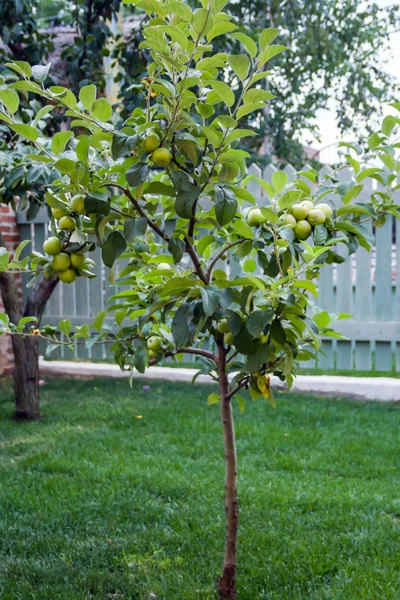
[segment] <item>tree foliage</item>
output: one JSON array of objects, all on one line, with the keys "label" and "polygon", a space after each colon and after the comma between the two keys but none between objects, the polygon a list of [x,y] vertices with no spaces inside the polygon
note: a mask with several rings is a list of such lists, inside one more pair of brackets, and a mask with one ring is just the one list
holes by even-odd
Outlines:
[{"label": "tree foliage", "polygon": [[[268,63],[286,49],[275,41],[279,32],[271,27],[262,31],[256,42],[237,27],[223,0],[202,0],[202,6],[193,11],[184,1],[134,0],[149,15],[140,48],[152,54],[148,70],[137,91],[146,101],[132,112],[121,128],[116,128],[118,114],[92,83],[81,87],[78,98],[69,88],[46,86],[47,68],[16,61],[7,66],[20,76],[17,82],[2,85],[0,118],[14,134],[25,139],[32,150],[26,158],[34,165],[46,165],[54,175],[44,196],[52,212],[50,235],[43,254],[35,252],[30,261],[0,250],[0,270],[25,269],[70,283],[78,277],[92,277],[89,253],[96,244],[101,248],[103,263],[111,269],[110,281],[120,287],[105,310],[90,322],[73,331],[67,319],[58,325],[67,345],[109,342],[121,369],[140,372],[163,359],[187,353],[199,356],[200,370],[220,383],[220,395],[210,394],[208,404],[221,403],[227,462],[227,508],[228,534],[223,576],[220,583],[221,598],[234,598],[237,518],[236,471],[231,399],[236,397],[242,409],[245,401],[238,393],[246,387],[254,400],[265,397],[273,403],[269,377],[274,373],[290,386],[301,362],[317,357],[323,337],[341,337],[333,328],[335,321],[348,315],[332,315],[315,308],[319,274],[326,264],[341,263],[361,246],[368,250],[375,241],[367,222],[380,226],[389,214],[400,216],[392,198],[399,166],[392,134],[400,123],[399,117],[385,117],[381,131],[370,136],[367,147],[350,146],[346,157],[353,171],[352,181],[341,182],[336,171],[321,180],[313,169],[300,173],[292,182],[282,170],[274,174],[272,182],[256,179],[265,192],[266,205],[257,209],[255,197],[247,190],[246,160],[250,155],[238,147],[241,139],[254,136],[254,131],[242,125],[244,119],[264,109],[272,97],[267,88],[280,81],[275,72],[268,72]],[[70,129],[49,137],[39,125],[42,110],[61,110],[70,121]],[[20,97],[40,97],[47,105],[27,121],[19,116]],[[367,177],[378,180],[380,186],[367,205],[356,202]],[[241,44],[241,52],[218,52],[218,40],[222,35]],[[54,342],[49,351],[59,343],[54,327],[30,330]],[[3,330],[23,334],[27,323],[11,323],[3,316]],[[114,328],[104,325],[106,316],[114,315]],[[374,155],[383,166],[367,166]],[[347,247],[347,253],[339,252],[338,243]],[[127,262],[122,269],[117,268],[121,258]]]}]

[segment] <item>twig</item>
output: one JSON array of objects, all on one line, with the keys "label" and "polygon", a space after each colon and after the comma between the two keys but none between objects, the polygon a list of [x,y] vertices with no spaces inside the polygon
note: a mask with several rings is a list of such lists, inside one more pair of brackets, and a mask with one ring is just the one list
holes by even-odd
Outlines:
[{"label": "twig", "polygon": [[227,245],[215,256],[211,262],[207,271],[207,275],[208,279],[210,279],[212,271],[213,268],[220,258],[228,251],[235,246],[240,244],[247,240],[244,238],[241,239]]}]

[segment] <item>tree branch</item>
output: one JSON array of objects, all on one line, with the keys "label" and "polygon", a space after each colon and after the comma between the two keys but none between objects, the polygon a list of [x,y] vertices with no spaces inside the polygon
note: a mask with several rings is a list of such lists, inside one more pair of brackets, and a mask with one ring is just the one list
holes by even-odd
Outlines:
[{"label": "tree branch", "polygon": [[152,229],[163,239],[168,242],[170,238],[155,222],[151,220],[142,208],[137,200],[131,193],[129,189],[125,187],[115,183],[105,184],[100,187],[114,187],[121,190],[129,199],[141,217],[145,218]]},{"label": "tree branch", "polygon": [[232,391],[230,391],[226,397],[229,400],[241,389],[248,386],[250,376],[246,376],[244,380],[237,385]]},{"label": "tree branch", "polygon": [[207,275],[208,279],[210,279],[212,271],[213,268],[220,258],[228,251],[235,246],[240,244],[247,240],[244,238],[241,239],[231,243],[226,246],[215,256],[211,262],[207,271]]}]

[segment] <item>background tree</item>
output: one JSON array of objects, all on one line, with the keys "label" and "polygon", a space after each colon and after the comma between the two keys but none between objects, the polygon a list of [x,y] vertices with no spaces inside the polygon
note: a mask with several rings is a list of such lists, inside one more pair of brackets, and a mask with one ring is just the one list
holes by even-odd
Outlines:
[{"label": "background tree", "polygon": [[[37,83],[28,63],[15,63],[9,66],[22,77],[19,82],[7,86],[1,117],[11,130],[32,143],[31,162],[49,164],[57,175],[46,193],[46,202],[52,208],[51,236],[44,246],[44,254],[34,253],[31,262],[11,261],[4,248],[0,252],[0,268],[7,276],[15,268],[26,269],[70,283],[80,276],[90,277],[89,235],[95,233],[104,264],[112,269],[111,280],[116,276],[115,263],[121,257],[130,260],[117,277],[121,290],[111,300],[112,304],[89,323],[73,332],[67,319],[59,324],[67,345],[110,342],[121,369],[142,371],[165,358],[187,353],[200,357],[202,373],[207,373],[219,384],[219,394],[210,393],[208,404],[220,404],[226,467],[225,491],[226,537],[223,570],[218,586],[220,599],[233,600],[236,596],[236,556],[238,521],[237,468],[232,400],[245,407],[239,392],[246,387],[254,400],[262,396],[273,402],[269,375],[275,374],[290,385],[302,362],[318,355],[321,336],[341,337],[331,326],[341,315],[331,315],[315,308],[311,297],[318,295],[317,279],[323,266],[348,258],[336,250],[339,242],[346,246],[350,255],[361,245],[369,250],[374,238],[364,222],[372,220],[377,228],[389,214],[400,216],[392,198],[399,162],[389,138],[400,122],[398,117],[386,117],[380,133],[371,135],[366,155],[360,147],[352,146],[347,158],[354,172],[353,181],[339,183],[336,172],[321,181],[312,169],[291,183],[283,171],[274,174],[271,184],[259,178],[270,204],[257,209],[255,199],[247,189],[245,161],[249,154],[237,148],[238,140],[255,133],[239,126],[238,120],[265,107],[269,94],[260,84],[270,75],[263,66],[283,49],[273,43],[279,32],[274,29],[262,30],[257,43],[237,29],[222,0],[205,0],[194,12],[183,1],[134,0],[152,17],[143,31],[142,47],[150,51],[152,59],[142,85],[147,104],[135,110],[120,130],[115,130],[112,108],[91,83],[81,88],[78,100],[70,90],[43,86],[46,75]],[[16,117],[20,92],[37,95],[72,118],[71,129],[49,138],[37,126],[37,119],[21,124]],[[59,343],[55,327],[33,328],[23,320],[12,323],[2,317],[2,330],[27,338],[31,333]],[[241,54],[217,53],[214,41],[227,32],[243,43]],[[376,178],[382,186],[367,206],[356,202],[367,177]],[[373,150],[385,168],[364,168]],[[115,331],[102,327],[107,312],[115,314]],[[234,73],[234,91],[224,80],[227,69]],[[230,269],[220,269],[221,261],[229,261]]]}]

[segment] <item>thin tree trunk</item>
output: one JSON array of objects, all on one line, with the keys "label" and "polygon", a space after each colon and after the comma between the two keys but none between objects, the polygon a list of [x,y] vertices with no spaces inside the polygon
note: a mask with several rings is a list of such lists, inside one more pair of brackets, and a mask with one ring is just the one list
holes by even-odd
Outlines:
[{"label": "thin tree trunk", "polygon": [[18,335],[12,335],[12,342],[14,357],[14,384],[16,407],[15,415],[17,420],[36,420],[40,418],[39,394],[39,352],[37,339],[32,336],[23,337]]},{"label": "thin tree trunk", "polygon": [[[16,418],[22,420],[34,420],[40,418],[39,399],[39,353],[37,339],[31,336],[12,335],[12,343],[14,358],[14,384],[16,407]],[[39,325],[45,306],[58,282],[58,278],[52,279],[43,278],[38,281],[27,299],[25,309],[20,298],[17,277],[10,273],[0,273],[0,290],[5,310],[12,323],[17,324],[20,319],[27,316],[36,317]],[[2,237],[0,231],[0,245],[4,245]]]},{"label": "thin tree trunk", "polygon": [[226,532],[225,551],[222,576],[218,583],[219,592],[221,600],[235,600],[236,596],[236,561],[238,526],[237,474],[237,463],[235,437],[233,414],[229,391],[228,379],[226,369],[226,357],[224,345],[223,341],[218,341],[218,354],[219,358],[218,365],[220,392],[221,415],[224,434],[225,463],[226,469],[225,492]]}]

